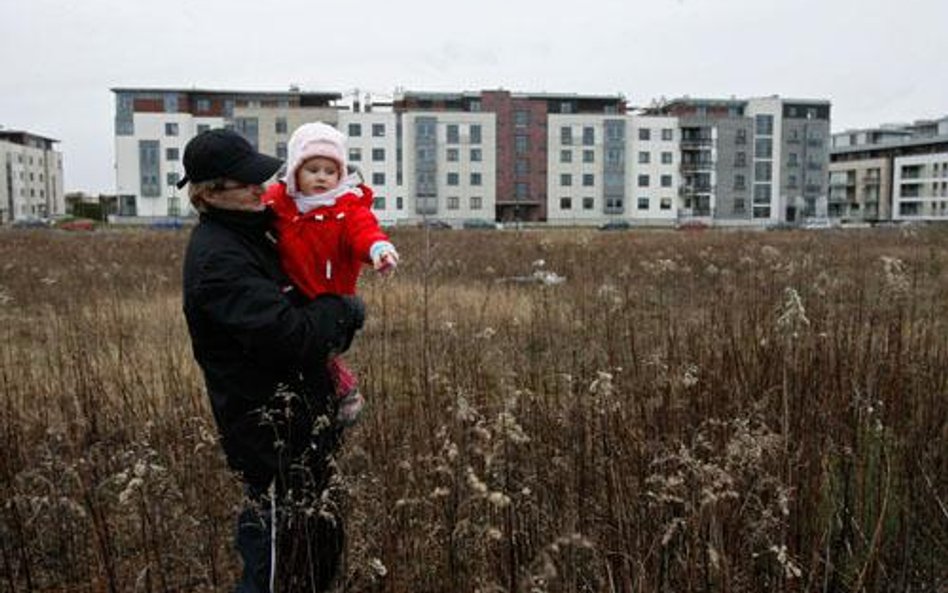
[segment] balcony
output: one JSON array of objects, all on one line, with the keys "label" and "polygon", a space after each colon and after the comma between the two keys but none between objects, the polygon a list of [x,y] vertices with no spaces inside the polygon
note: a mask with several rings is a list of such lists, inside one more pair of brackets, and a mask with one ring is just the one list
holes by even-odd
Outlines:
[{"label": "balcony", "polygon": [[686,197],[701,194],[709,194],[714,190],[710,184],[699,184],[697,185],[684,185],[679,188],[679,195],[682,197]]},{"label": "balcony", "polygon": [[687,149],[708,148],[712,146],[714,140],[710,137],[682,137],[680,144],[682,149]]},{"label": "balcony", "polygon": [[693,162],[682,162],[680,166],[680,171],[683,173],[692,173],[700,171],[710,171],[713,169],[714,165],[713,161],[695,161]]}]

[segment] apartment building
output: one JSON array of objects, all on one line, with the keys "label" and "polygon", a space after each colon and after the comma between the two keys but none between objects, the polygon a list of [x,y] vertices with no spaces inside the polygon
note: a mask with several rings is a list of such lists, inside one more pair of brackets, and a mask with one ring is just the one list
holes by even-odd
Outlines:
[{"label": "apartment building", "polygon": [[679,123],[681,184],[678,216],[681,221],[693,219],[727,225],[796,222],[806,218],[825,216],[826,208],[830,102],[821,100],[798,100],[767,97],[749,99],[681,98],[647,109],[646,114],[662,114],[676,117]]},{"label": "apartment building", "polygon": [[334,125],[338,123],[339,108],[334,105],[342,94],[291,91],[257,92],[193,89],[112,88],[116,98],[115,137],[116,192],[119,196],[119,215],[126,216],[159,217],[185,215],[191,212],[186,189],[180,190],[175,185],[184,173],[181,161],[184,147],[191,138],[205,129],[223,127],[237,130],[262,152],[285,158],[289,136],[298,125],[310,121],[321,120]]},{"label": "apartment building", "polygon": [[851,221],[935,221],[948,219],[948,116],[934,120],[921,120],[911,124],[891,125],[861,130],[849,130],[833,135],[831,148],[829,215],[834,218]]},{"label": "apartment building", "polygon": [[416,219],[431,218],[446,221],[457,227],[468,219],[495,220],[497,165],[495,158],[496,120],[494,113],[420,110],[401,113],[397,115],[402,131],[401,171],[402,189],[409,202],[411,217]]},{"label": "apartment building", "polygon": [[359,168],[365,181],[373,188],[374,194],[373,210],[382,224],[395,224],[413,217],[414,213],[406,200],[399,174],[399,139],[400,129],[395,115],[392,111],[384,112],[374,111],[360,112],[340,111],[338,115],[338,129],[348,136],[348,163]]},{"label": "apartment building", "polygon": [[[550,119],[555,114],[570,115],[625,114],[625,102],[621,96],[602,96],[544,93],[529,94],[498,90],[473,92],[445,93],[401,92],[394,102],[394,110],[405,117],[420,114],[441,119],[445,113],[490,114],[484,121],[490,125],[491,141],[484,137],[478,156],[492,162],[492,178],[482,178],[480,182],[490,187],[494,200],[493,209],[481,209],[478,217],[506,221],[545,221],[557,207],[551,193],[552,181],[558,178],[550,169],[549,135]],[[418,199],[429,204],[431,196],[418,194]],[[406,163],[413,155],[406,150]],[[424,207],[425,212],[432,212],[431,207]],[[483,133],[488,133],[488,127],[483,127]]]},{"label": "apartment building", "polygon": [[65,213],[65,204],[63,188],[63,165],[62,154],[54,149],[57,140],[25,131],[0,129],[0,222],[33,217],[45,217]]},{"label": "apartment building", "polygon": [[562,224],[597,224],[604,220],[621,219],[636,224],[673,224],[677,217],[677,193],[680,182],[677,121],[674,117],[588,114],[550,114],[548,125],[548,186],[550,190],[548,222]]}]

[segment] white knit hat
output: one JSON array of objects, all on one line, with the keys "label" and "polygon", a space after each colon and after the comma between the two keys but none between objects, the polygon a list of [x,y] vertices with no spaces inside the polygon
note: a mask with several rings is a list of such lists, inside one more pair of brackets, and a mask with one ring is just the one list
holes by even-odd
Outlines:
[{"label": "white knit hat", "polygon": [[336,162],[340,169],[340,179],[347,177],[346,136],[331,126],[321,122],[312,122],[303,125],[296,129],[289,140],[285,180],[288,195],[295,195],[298,191],[296,180],[297,169],[307,160],[314,157],[322,157],[330,159]]}]

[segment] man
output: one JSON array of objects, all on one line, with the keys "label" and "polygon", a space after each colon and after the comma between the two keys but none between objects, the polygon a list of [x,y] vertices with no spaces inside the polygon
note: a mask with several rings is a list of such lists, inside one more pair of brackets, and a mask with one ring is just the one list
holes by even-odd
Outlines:
[{"label": "man", "polygon": [[334,417],[333,386],[326,369],[329,356],[346,350],[363,322],[364,308],[359,298],[325,295],[307,304],[281,270],[270,227],[271,213],[261,206],[262,185],[280,169],[281,161],[258,152],[243,138],[231,130],[204,131],[189,142],[182,157],[186,175],[178,185],[190,183],[189,196],[200,217],[187,246],[183,275],[184,308],[195,358],[201,368],[226,457],[244,481],[249,503],[239,518],[236,543],[244,562],[244,575],[236,590],[240,593],[327,589],[336,572],[343,546],[342,524],[329,493],[335,452],[339,445],[340,429],[326,419]]}]

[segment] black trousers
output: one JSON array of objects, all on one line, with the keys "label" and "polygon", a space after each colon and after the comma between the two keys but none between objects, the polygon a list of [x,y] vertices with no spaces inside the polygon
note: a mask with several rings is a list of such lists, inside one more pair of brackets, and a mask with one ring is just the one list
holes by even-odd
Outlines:
[{"label": "black trousers", "polygon": [[[343,517],[341,511],[342,488],[335,481],[335,452],[338,447],[339,435],[334,429],[333,438],[312,446],[278,473],[273,483],[265,488],[246,485],[247,504],[239,516],[235,544],[243,560],[244,568],[242,577],[234,593],[312,593],[328,591],[337,573],[345,545]],[[276,559],[275,569],[272,561]]]}]

